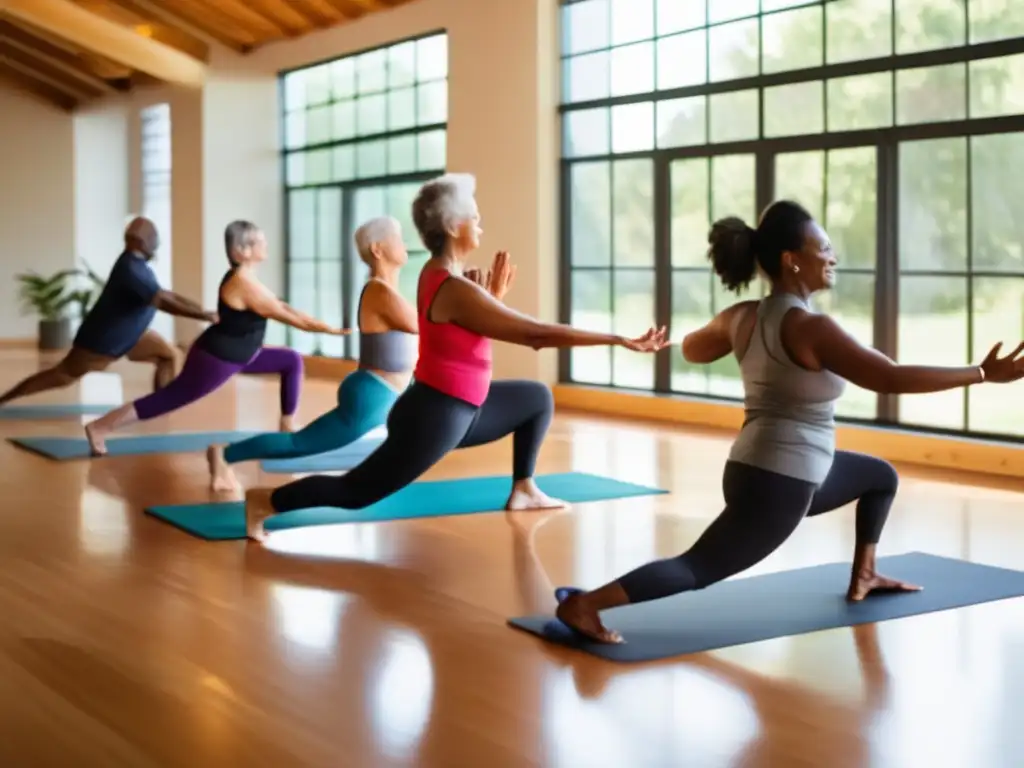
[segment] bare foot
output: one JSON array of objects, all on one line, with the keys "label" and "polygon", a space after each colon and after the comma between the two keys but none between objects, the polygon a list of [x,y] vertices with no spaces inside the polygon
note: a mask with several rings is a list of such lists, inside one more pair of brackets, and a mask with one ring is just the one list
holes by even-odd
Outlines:
[{"label": "bare foot", "polygon": [[241,490],[241,486],[229,465],[225,462],[223,446],[209,446],[207,450],[207,458],[211,479],[211,489],[216,492],[236,492]]},{"label": "bare foot", "polygon": [[921,591],[923,587],[880,575],[872,571],[858,573],[851,581],[847,595],[847,599],[854,602],[863,601],[870,593],[897,593]]},{"label": "bare foot", "polygon": [[298,431],[298,425],[296,421],[296,417],[293,415],[288,416],[282,416],[280,420],[279,431],[291,433]]},{"label": "bare foot", "polygon": [[562,500],[552,498],[543,493],[531,478],[514,484],[512,491],[505,507],[505,511],[515,511],[557,509],[569,508],[569,504]]},{"label": "bare foot", "polygon": [[264,521],[276,513],[269,500],[274,489],[259,488],[247,491],[245,497],[246,533],[247,537],[262,543],[266,541],[268,536],[264,528]]},{"label": "bare foot", "polygon": [[107,431],[98,427],[95,421],[85,426],[85,433],[90,449],[90,453],[94,456],[104,456],[108,453],[105,444],[105,438]]},{"label": "bare foot", "polygon": [[588,603],[586,595],[581,591],[562,588],[556,591],[556,598],[560,601],[555,615],[562,623],[575,632],[595,641],[610,644],[620,644],[624,642],[622,636],[617,632],[607,629],[602,623],[598,612]]}]

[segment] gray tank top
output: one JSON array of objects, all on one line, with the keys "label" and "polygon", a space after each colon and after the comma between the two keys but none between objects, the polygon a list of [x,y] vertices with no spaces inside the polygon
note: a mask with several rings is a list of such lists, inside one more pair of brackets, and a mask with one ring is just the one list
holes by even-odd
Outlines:
[{"label": "gray tank top", "polygon": [[[797,307],[810,311],[809,304],[794,294],[775,294],[762,299],[758,305],[756,322],[748,347],[741,357],[737,352],[745,393],[745,421],[729,455],[732,460],[816,484],[823,482],[832,464],[835,450],[835,404],[845,389],[845,380],[829,371],[810,371],[798,365],[790,359],[781,342],[781,324],[788,311]],[[730,330],[735,350],[740,315]]]},{"label": "gray tank top", "polygon": [[[359,366],[391,373],[403,373],[413,370],[418,349],[418,335],[394,330],[384,332],[368,333],[360,331]],[[361,308],[366,286],[363,287],[357,307],[357,319],[361,314]]]}]

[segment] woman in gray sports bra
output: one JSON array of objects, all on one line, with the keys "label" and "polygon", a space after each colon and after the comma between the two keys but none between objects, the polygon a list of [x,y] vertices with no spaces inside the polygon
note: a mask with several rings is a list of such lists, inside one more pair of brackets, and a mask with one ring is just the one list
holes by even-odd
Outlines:
[{"label": "woman in gray sports bra", "polygon": [[338,389],[337,406],[302,429],[292,433],[284,432],[266,433],[226,446],[210,446],[207,456],[211,474],[211,487],[216,491],[237,491],[240,487],[229,465],[246,461],[272,459],[286,459],[317,455],[342,448],[385,424],[392,406],[409,383],[417,356],[418,323],[415,308],[398,293],[398,274],[408,259],[400,224],[394,218],[382,217],[367,222],[355,232],[357,250],[371,272],[361,294],[356,314],[360,335],[359,368],[343,379]]},{"label": "woman in gray sports bra", "polygon": [[709,236],[709,258],[726,288],[735,292],[748,286],[759,269],[771,281],[772,291],[765,300],[740,302],[721,312],[703,328],[686,336],[681,347],[688,362],[709,364],[733,352],[739,361],[745,392],[745,422],[734,444],[722,478],[726,507],[686,553],[639,567],[597,590],[556,589],[558,619],[576,632],[599,642],[623,642],[619,634],[604,627],[599,612],[623,605],[653,600],[706,587],[748,569],[776,550],[792,533],[803,518],[831,511],[856,501],[856,542],[847,599],[858,602],[874,592],[917,591],[919,587],[880,575],[875,568],[875,551],[898,487],[898,474],[888,462],[862,454],[835,450],[834,409],[847,381],[879,393],[934,393],[987,382],[1005,383],[1024,378],[1024,342],[1011,354],[1000,358],[997,344],[980,365],[957,368],[898,365],[874,349],[864,348],[826,315],[811,310],[809,296],[834,285],[837,260],[824,230],[799,204],[780,200],[766,209],[756,230],[733,216],[714,223]]}]

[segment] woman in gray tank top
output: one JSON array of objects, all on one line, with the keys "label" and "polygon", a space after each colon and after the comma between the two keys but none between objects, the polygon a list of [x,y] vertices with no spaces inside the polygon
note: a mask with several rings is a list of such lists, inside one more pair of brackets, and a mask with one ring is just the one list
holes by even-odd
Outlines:
[{"label": "woman in gray tank top", "polygon": [[739,292],[751,282],[759,269],[771,281],[772,291],[764,300],[740,302],[722,311],[703,328],[687,335],[681,347],[687,362],[709,364],[731,353],[738,358],[745,390],[745,422],[733,446],[722,478],[726,507],[690,549],[679,556],[648,563],[593,591],[559,588],[557,617],[570,628],[598,642],[622,642],[620,635],[601,624],[600,611],[703,588],[748,569],[775,551],[792,533],[803,518],[834,510],[856,501],[856,541],[847,599],[857,602],[876,592],[917,591],[920,587],[883,576],[875,570],[875,550],[898,486],[898,474],[889,463],[871,456],[835,449],[834,407],[847,381],[876,393],[934,393],[987,382],[1005,383],[1024,378],[1024,343],[1002,358],[998,343],[978,366],[958,367],[900,366],[874,349],[863,347],[831,318],[810,309],[810,295],[833,287],[837,260],[825,231],[799,204],[780,200],[767,208],[755,230],[734,216],[716,222],[709,233],[709,259],[727,289]]}]

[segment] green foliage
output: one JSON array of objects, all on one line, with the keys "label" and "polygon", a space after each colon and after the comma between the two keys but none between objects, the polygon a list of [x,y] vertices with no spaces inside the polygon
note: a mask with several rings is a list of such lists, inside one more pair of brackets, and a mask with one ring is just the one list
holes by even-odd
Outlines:
[{"label": "green foliage", "polygon": [[[78,317],[84,317],[105,282],[83,261],[84,269],[61,270],[47,277],[33,271],[17,275],[19,286],[19,297],[23,314],[34,314],[46,321],[56,321],[71,316],[69,310],[75,308]],[[92,287],[78,287],[82,277],[90,282]]]}]

